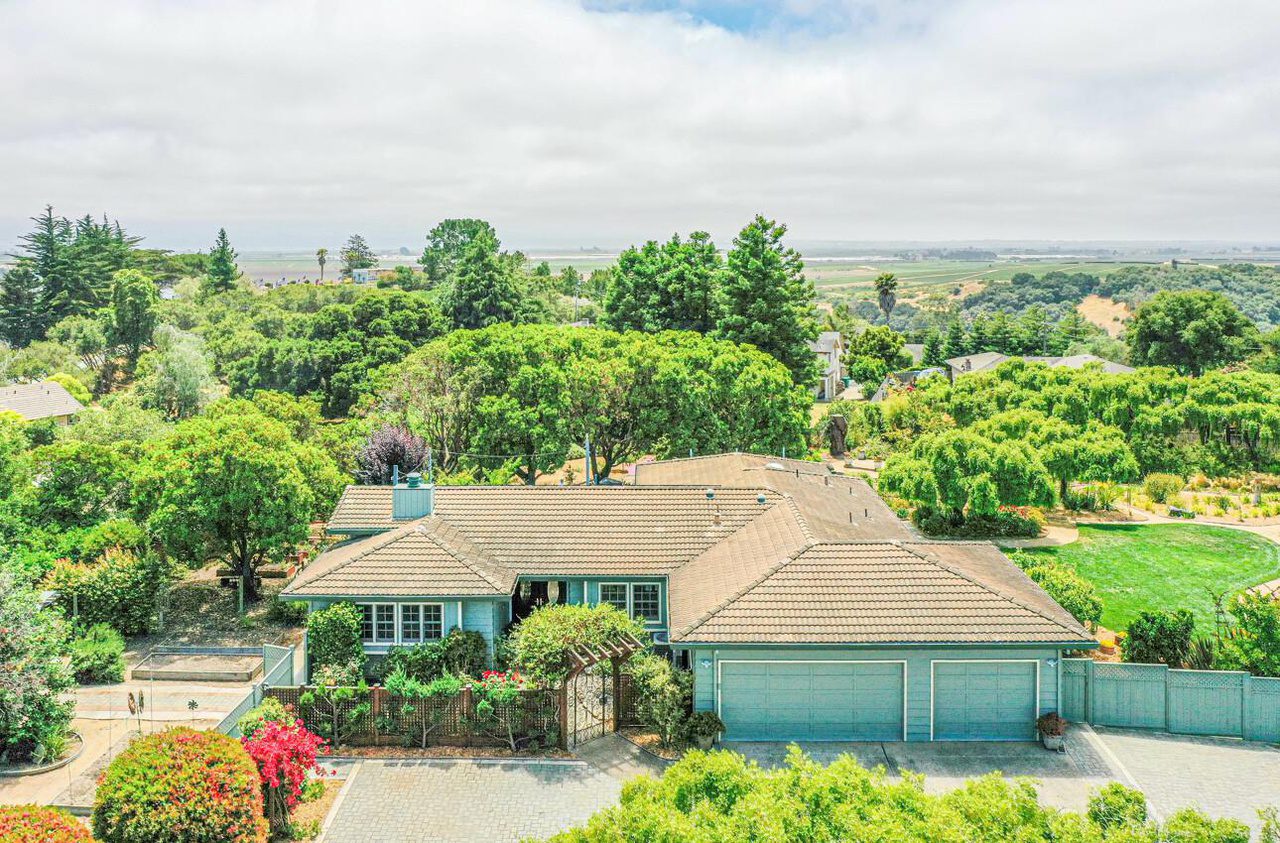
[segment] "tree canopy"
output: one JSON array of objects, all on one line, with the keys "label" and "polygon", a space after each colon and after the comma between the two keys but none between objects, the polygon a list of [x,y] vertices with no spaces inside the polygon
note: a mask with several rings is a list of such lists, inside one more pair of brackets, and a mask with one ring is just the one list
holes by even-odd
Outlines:
[{"label": "tree canopy", "polygon": [[1127,334],[1131,359],[1139,365],[1169,366],[1181,372],[1198,376],[1204,372],[1245,358],[1257,348],[1258,340],[1256,328],[1223,294],[1205,290],[1179,291],[1164,291],[1156,294],[1138,309]]}]

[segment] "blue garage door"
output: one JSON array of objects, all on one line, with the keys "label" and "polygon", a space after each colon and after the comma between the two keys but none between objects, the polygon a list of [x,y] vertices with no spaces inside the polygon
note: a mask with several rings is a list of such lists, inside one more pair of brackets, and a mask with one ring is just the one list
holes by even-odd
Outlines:
[{"label": "blue garage door", "polygon": [[1037,664],[1033,662],[938,662],[933,663],[933,739],[938,740],[1034,740],[1037,712]]},{"label": "blue garage door", "polygon": [[902,663],[720,661],[720,714],[726,726],[726,740],[876,741],[898,741],[903,739],[904,671]]}]

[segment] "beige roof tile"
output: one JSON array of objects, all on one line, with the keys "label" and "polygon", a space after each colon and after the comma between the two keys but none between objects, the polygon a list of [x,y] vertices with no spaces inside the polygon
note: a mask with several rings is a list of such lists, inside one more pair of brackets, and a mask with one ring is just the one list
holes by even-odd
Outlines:
[{"label": "beige roof tile", "polygon": [[28,421],[75,414],[84,408],[61,384],[54,381],[14,385],[0,387],[0,411],[13,411]]}]

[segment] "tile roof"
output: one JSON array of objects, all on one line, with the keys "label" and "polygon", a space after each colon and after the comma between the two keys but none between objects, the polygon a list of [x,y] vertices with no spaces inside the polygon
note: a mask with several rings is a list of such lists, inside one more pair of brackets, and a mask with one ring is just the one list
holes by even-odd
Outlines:
[{"label": "tile roof", "polygon": [[674,643],[1057,643],[1089,640],[1082,627],[992,545],[979,542],[930,542],[919,539],[861,479],[832,474],[819,463],[737,453],[641,465],[633,487],[437,487],[433,516],[409,523],[391,520],[391,487],[348,487],[329,529],[390,531],[343,545],[323,554],[284,591],[291,596],[345,595],[430,596],[506,595],[520,574],[562,576],[667,575],[671,638]]},{"label": "tile roof", "polygon": [[0,411],[14,411],[28,421],[75,414],[83,409],[83,405],[72,396],[63,385],[54,381],[36,383],[16,384],[0,388]]},{"label": "tile roof", "polygon": [[663,461],[637,465],[635,482],[641,486],[657,483],[768,489],[791,497],[816,537],[822,540],[877,539],[911,539],[917,536],[903,520],[899,519],[863,478],[834,474],[822,463],[742,453],[728,454]]},{"label": "tile roof", "polygon": [[[812,544],[780,562],[715,609],[687,625],[670,630],[673,643],[895,644],[900,643],[1060,643],[1090,640],[1085,630],[991,546],[965,546],[943,543],[849,542]],[[997,583],[979,579],[976,572],[999,567]]]},{"label": "tile roof", "polygon": [[515,583],[514,572],[492,562],[461,532],[442,518],[431,516],[385,534],[351,542],[324,553],[287,586],[284,593],[296,596],[357,596],[362,595],[431,596],[504,595],[511,593]]}]

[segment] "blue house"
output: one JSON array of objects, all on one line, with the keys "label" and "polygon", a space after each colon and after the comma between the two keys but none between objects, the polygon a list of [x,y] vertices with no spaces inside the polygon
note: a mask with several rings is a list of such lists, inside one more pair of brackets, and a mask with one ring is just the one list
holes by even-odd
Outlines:
[{"label": "blue house", "polygon": [[610,603],[647,623],[656,645],[695,673],[695,709],[717,711],[726,724],[725,740],[1032,740],[1037,715],[1057,709],[1063,651],[1096,646],[1084,628],[988,542],[928,542],[897,517],[862,479],[832,474],[822,464],[735,453],[641,465],[631,487],[430,487],[415,476],[399,487],[348,487],[327,528],[346,540],[319,557],[281,595],[319,608],[337,601],[353,601],[364,613],[364,644],[369,655],[438,638],[454,627],[481,632],[491,643],[503,629],[545,603]]}]

